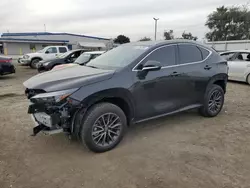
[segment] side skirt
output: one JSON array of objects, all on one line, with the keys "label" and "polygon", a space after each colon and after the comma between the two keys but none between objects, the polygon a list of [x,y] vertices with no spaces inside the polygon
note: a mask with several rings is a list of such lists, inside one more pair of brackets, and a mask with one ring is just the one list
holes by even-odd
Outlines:
[{"label": "side skirt", "polygon": [[175,111],[159,115],[144,119],[134,122],[135,124],[151,120],[166,116],[174,114],[185,111],[201,107],[203,105],[201,104],[195,104],[193,105],[192,105],[179,109]]}]

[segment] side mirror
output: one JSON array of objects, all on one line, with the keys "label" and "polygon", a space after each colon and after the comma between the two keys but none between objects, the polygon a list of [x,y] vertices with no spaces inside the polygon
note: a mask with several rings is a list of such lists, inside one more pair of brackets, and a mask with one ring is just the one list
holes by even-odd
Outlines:
[{"label": "side mirror", "polygon": [[46,51],[45,54],[49,54],[49,51]]},{"label": "side mirror", "polygon": [[161,63],[157,61],[150,60],[148,61],[144,64],[144,65],[142,69],[142,71],[153,71],[160,70],[162,66],[161,67]]}]

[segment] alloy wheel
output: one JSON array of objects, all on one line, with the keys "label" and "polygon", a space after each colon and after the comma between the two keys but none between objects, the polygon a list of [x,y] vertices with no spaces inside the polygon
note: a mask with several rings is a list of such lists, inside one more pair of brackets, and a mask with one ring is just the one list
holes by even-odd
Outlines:
[{"label": "alloy wheel", "polygon": [[216,112],[220,111],[222,104],[223,96],[222,98],[222,93],[220,91],[216,90],[211,94],[211,96],[208,103],[208,107],[209,111],[213,113],[218,113]]},{"label": "alloy wheel", "polygon": [[114,143],[119,137],[121,133],[122,125],[121,121],[118,115],[117,115],[113,113],[106,113],[97,118],[92,128],[92,138],[95,144],[102,147],[108,146]]}]

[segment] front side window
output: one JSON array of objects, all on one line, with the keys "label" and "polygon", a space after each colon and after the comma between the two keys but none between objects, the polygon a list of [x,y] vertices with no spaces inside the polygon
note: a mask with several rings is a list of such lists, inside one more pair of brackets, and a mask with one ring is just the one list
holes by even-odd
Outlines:
[{"label": "front side window", "polygon": [[50,53],[48,54],[53,53],[57,53],[57,48],[55,47],[50,47],[52,48],[48,48],[46,51],[46,53]]},{"label": "front side window", "polygon": [[239,53],[236,58],[236,60],[241,61],[250,61],[250,53]]},{"label": "front side window", "polygon": [[188,44],[183,44],[179,45],[179,52],[180,64],[185,64],[190,63],[199,62],[203,60],[201,51],[199,50],[197,46]]},{"label": "front side window", "polygon": [[59,47],[59,51],[60,53],[64,53],[68,51],[67,50],[65,47]]},{"label": "front side window", "polygon": [[154,51],[148,56],[144,59],[142,64],[146,63],[148,61],[156,61],[160,62],[163,67],[166,66],[176,65],[175,64],[175,53],[176,45],[170,45],[172,46],[168,46],[162,47]]}]

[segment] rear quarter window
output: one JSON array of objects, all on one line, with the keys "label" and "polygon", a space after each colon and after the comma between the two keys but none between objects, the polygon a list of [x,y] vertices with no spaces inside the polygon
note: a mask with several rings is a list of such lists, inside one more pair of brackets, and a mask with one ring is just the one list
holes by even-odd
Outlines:
[{"label": "rear quarter window", "polygon": [[59,51],[60,53],[64,53],[68,51],[67,50],[65,47],[59,47]]},{"label": "rear quarter window", "polygon": [[204,48],[200,47],[198,47],[200,50],[201,51],[203,60],[205,59],[209,56],[210,52]]}]

